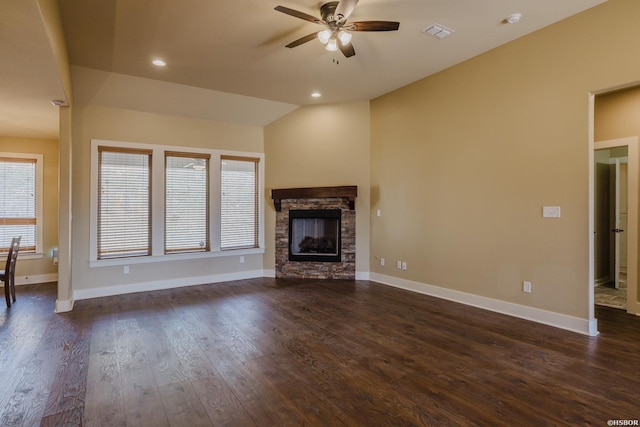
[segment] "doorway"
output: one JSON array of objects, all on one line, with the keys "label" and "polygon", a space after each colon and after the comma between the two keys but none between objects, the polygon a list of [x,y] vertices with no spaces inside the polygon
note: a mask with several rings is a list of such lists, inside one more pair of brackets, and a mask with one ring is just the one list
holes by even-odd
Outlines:
[{"label": "doorway", "polygon": [[598,149],[596,142],[594,171],[595,175],[594,211],[595,215],[594,235],[595,243],[594,259],[595,273],[595,304],[625,310],[627,309],[627,255],[628,211],[627,181],[628,169],[628,146],[624,146]]},{"label": "doorway", "polygon": [[636,314],[637,284],[637,266],[638,150],[638,137],[633,137],[598,142],[594,142],[594,254],[593,258],[594,274],[594,303],[624,310]]}]

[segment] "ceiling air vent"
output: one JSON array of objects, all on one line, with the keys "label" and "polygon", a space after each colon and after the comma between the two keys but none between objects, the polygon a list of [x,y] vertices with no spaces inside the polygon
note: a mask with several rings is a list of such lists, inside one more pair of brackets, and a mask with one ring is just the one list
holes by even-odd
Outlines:
[{"label": "ceiling air vent", "polygon": [[451,29],[439,24],[435,24],[423,30],[422,32],[438,39],[442,39],[448,36],[455,31]]}]

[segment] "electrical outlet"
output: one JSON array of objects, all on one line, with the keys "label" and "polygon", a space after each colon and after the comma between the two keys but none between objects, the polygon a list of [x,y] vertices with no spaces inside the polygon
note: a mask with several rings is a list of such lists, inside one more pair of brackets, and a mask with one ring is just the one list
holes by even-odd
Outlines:
[{"label": "electrical outlet", "polygon": [[245,261],[245,257],[244,256],[240,256],[240,262],[242,265]]},{"label": "electrical outlet", "polygon": [[381,266],[385,266],[385,258],[380,258],[380,264]]},{"label": "electrical outlet", "polygon": [[396,269],[401,269],[402,267],[402,263],[401,261],[397,261],[396,267],[398,268]]},{"label": "electrical outlet", "polygon": [[532,291],[532,285],[530,281],[523,281],[523,292],[527,293],[531,293]]},{"label": "electrical outlet", "polygon": [[402,270],[407,270],[407,264],[406,262],[402,262]]},{"label": "electrical outlet", "polygon": [[129,274],[129,266],[124,266],[123,269],[123,274]]}]

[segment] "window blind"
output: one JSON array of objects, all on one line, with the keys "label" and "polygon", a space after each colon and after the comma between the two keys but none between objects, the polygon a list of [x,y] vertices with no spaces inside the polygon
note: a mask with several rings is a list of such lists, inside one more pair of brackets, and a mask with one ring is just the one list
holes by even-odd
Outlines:
[{"label": "window blind", "polygon": [[258,227],[259,207],[258,192],[259,184],[258,171],[259,159],[230,156],[221,156],[221,249],[253,248],[258,246]]},{"label": "window blind", "polygon": [[30,158],[10,158],[0,157],[0,251],[7,253],[12,237],[22,236],[20,250],[27,252],[35,252],[36,248],[37,219],[36,174],[36,159]]},{"label": "window blind", "polygon": [[172,253],[210,250],[209,231],[209,164],[210,156],[205,154],[165,152],[165,253]]},{"label": "window blind", "polygon": [[151,150],[124,149],[115,147],[99,147],[98,184],[98,228],[97,232],[98,250],[98,259],[132,256],[139,256],[150,255],[151,251]]}]

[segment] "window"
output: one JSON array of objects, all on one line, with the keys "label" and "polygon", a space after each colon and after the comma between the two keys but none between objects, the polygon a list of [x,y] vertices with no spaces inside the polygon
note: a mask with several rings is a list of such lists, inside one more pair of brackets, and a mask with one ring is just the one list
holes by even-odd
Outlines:
[{"label": "window", "polygon": [[98,259],[151,255],[151,151],[105,147],[99,147],[98,174],[98,213],[97,236],[97,253]]},{"label": "window", "polygon": [[21,252],[41,253],[42,239],[42,205],[43,201],[42,194],[42,173],[43,155],[0,153],[0,252],[7,252],[13,236],[21,236]]},{"label": "window", "polygon": [[209,211],[209,165],[210,155],[206,154],[183,153],[177,152],[165,152],[165,253],[204,251],[210,250],[209,229],[210,216]]},{"label": "window", "polygon": [[258,169],[259,159],[229,156],[222,155],[221,161],[221,249],[251,248],[258,247],[258,219],[259,213],[258,186]]},{"label": "window", "polygon": [[89,266],[95,267],[181,260],[264,253],[263,207],[260,198],[264,191],[264,154],[156,144],[92,140],[91,157],[90,243]]}]

